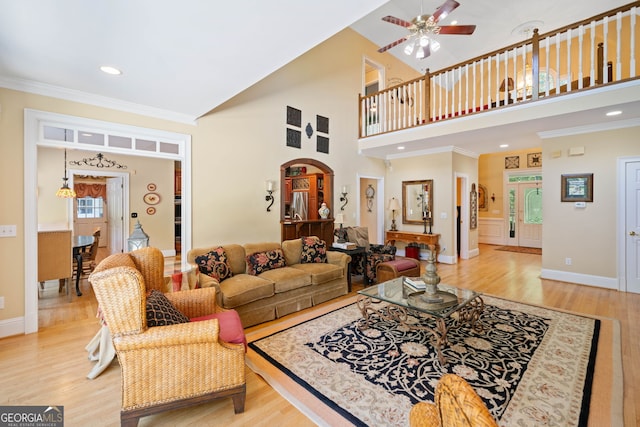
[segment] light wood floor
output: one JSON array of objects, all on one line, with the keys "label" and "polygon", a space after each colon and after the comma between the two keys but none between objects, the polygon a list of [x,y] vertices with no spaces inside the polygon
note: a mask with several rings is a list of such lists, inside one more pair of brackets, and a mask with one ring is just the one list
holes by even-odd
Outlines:
[{"label": "light wood floor", "polygon": [[[58,294],[57,283],[48,284],[40,299],[39,321],[40,331],[36,334],[9,337],[0,340],[0,405],[64,405],[66,426],[119,426],[120,390],[120,368],[116,361],[100,376],[92,381],[85,378],[92,365],[83,349],[99,328],[95,315],[97,306],[91,287],[84,278],[81,284],[82,296]],[[597,288],[539,279],[542,257],[536,255],[497,251],[494,246],[480,245],[481,256],[454,265],[438,264],[438,270],[443,282],[466,287],[509,299],[582,313],[619,319],[621,325],[624,386],[624,426],[640,426],[640,334],[640,295],[623,293]],[[258,376],[247,368],[247,396],[245,412],[234,416],[231,400],[227,399],[213,403],[143,418],[139,426],[207,425],[212,426],[304,426],[314,424],[271,388]],[[354,291],[362,288],[362,282],[354,280]]]}]

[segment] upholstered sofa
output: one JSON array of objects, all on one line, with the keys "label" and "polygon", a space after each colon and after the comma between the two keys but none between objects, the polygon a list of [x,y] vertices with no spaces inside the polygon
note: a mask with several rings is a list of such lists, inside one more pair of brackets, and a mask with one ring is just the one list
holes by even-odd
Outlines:
[{"label": "upholstered sofa", "polygon": [[234,309],[239,313],[244,328],[275,319],[318,304],[348,293],[347,273],[350,256],[339,252],[326,251],[326,243],[315,237],[304,237],[299,239],[286,240],[281,243],[275,242],[217,245],[205,248],[192,249],[188,253],[188,261],[198,272],[198,287],[215,287],[219,305],[226,309]]}]

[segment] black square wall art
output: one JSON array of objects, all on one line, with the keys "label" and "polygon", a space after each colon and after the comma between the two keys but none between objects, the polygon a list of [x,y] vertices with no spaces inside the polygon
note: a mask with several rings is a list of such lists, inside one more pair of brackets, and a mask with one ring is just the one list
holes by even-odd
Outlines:
[{"label": "black square wall art", "polygon": [[301,110],[288,106],[287,107],[287,124],[292,126],[301,127],[302,122],[301,117]]},{"label": "black square wall art", "polygon": [[329,133],[329,118],[318,115],[317,116],[317,121],[316,128],[317,132],[319,132],[327,134]]},{"label": "black square wall art", "polygon": [[301,148],[301,131],[298,131],[293,129],[287,128],[287,146],[297,148]]},{"label": "black square wall art", "polygon": [[321,136],[317,136],[317,152],[325,153],[328,154],[329,152],[329,138]]}]

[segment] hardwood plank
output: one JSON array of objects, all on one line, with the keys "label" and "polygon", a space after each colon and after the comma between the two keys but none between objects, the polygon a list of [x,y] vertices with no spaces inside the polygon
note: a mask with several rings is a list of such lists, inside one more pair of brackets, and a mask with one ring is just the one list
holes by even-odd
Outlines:
[{"label": "hardwood plank", "polygon": [[[69,425],[119,426],[120,392],[120,367],[116,361],[95,380],[85,378],[93,365],[88,359],[84,347],[100,328],[95,316],[97,305],[90,286],[84,278],[81,283],[82,297],[57,293],[57,283],[46,283],[50,288],[41,294],[39,317],[40,331],[36,334],[9,337],[0,340],[0,391],[0,405],[65,405],[65,421]],[[480,256],[451,265],[438,264],[437,268],[443,282],[466,287],[504,298],[592,315],[615,318],[620,320],[622,347],[624,386],[624,425],[640,425],[640,391],[634,386],[640,382],[640,339],[640,295],[554,281],[540,279],[541,257],[536,255],[496,251],[494,246],[480,245]],[[314,424],[274,390],[259,376],[247,368],[247,395],[245,413],[235,415],[230,399],[142,418],[139,426],[210,425],[241,426],[251,425],[310,426]],[[353,293],[363,287],[362,279],[353,281]],[[167,260],[167,270],[172,271],[177,260]],[[274,324],[292,318],[295,314],[270,323]],[[247,331],[265,326],[259,325]]]}]

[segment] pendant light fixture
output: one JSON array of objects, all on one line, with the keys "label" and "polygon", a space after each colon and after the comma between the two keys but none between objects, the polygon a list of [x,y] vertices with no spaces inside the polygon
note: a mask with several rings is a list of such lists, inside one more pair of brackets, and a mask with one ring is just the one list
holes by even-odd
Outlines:
[{"label": "pendant light fixture", "polygon": [[62,187],[57,190],[56,196],[60,198],[76,198],[76,192],[68,186],[67,167],[67,152],[65,148],[64,153],[64,172],[63,183]]}]

